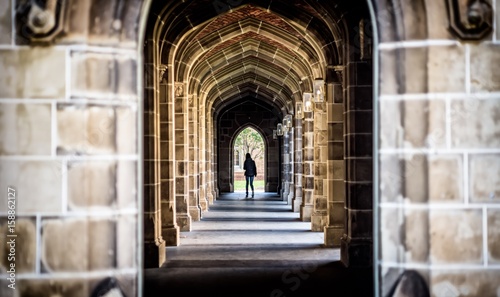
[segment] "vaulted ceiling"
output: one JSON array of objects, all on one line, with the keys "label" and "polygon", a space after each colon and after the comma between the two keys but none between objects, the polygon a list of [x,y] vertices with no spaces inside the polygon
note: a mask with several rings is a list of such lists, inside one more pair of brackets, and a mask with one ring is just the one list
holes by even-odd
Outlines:
[{"label": "vaulted ceiling", "polygon": [[334,14],[342,12],[341,6],[333,1],[326,1],[322,4],[316,1],[304,0],[259,0],[255,1],[233,0],[188,0],[167,4],[157,1],[153,2],[152,10],[157,11],[158,19],[152,20],[155,24],[152,38],[161,44],[161,63],[174,68],[175,81],[188,83],[188,93],[197,95],[201,103],[217,112],[235,100],[251,98],[264,101],[285,113],[292,112],[295,100],[301,100],[302,92],[312,91],[312,83],[315,78],[328,78],[328,69],[342,63],[342,42],[343,42],[341,17]]}]

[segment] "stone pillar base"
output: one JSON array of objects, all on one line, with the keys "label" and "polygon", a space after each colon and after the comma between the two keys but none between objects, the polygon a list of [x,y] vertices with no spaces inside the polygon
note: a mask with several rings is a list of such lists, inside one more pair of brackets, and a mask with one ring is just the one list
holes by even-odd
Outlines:
[{"label": "stone pillar base", "polygon": [[166,258],[165,242],[162,239],[161,241],[149,242],[144,243],[144,268],[157,268],[161,266],[165,262]]},{"label": "stone pillar base", "polygon": [[213,205],[214,201],[214,192],[211,192],[208,196],[208,201],[209,205]]},{"label": "stone pillar base", "polygon": [[312,215],[313,211],[313,206],[311,205],[301,205],[300,210],[300,217],[301,221],[308,222],[312,221],[311,220]]},{"label": "stone pillar base", "polygon": [[179,228],[176,226],[172,227],[166,227],[162,228],[162,236],[165,242],[165,246],[179,246],[180,242],[179,232]]},{"label": "stone pillar base", "polygon": [[206,198],[200,198],[200,207],[202,212],[208,210],[208,199]]},{"label": "stone pillar base", "polygon": [[301,203],[302,203],[301,199],[294,198],[292,201],[292,211],[296,213],[300,212],[301,208]]},{"label": "stone pillar base", "polygon": [[373,251],[373,245],[372,240],[368,239],[357,239],[349,238],[345,233],[341,240],[341,262],[347,267],[369,267],[373,265]]},{"label": "stone pillar base", "polygon": [[189,209],[189,213],[191,217],[192,221],[200,221],[201,219],[201,208],[197,206],[190,206]]},{"label": "stone pillar base", "polygon": [[340,247],[341,245],[341,239],[344,233],[344,226],[326,226],[324,229],[324,243],[326,247]]},{"label": "stone pillar base", "polygon": [[178,225],[181,232],[190,232],[191,230],[191,225],[192,221],[190,215],[186,214],[178,214],[177,217],[177,225]]},{"label": "stone pillar base", "polygon": [[325,227],[326,227],[328,220],[328,215],[321,213],[313,213],[311,219],[312,224],[311,225],[311,230],[314,232],[323,232]]}]

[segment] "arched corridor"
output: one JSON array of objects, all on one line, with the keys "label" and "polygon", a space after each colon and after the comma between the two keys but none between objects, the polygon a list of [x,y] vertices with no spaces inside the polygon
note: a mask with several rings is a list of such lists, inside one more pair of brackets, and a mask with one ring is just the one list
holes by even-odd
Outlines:
[{"label": "arched corridor", "polygon": [[331,292],[339,296],[370,296],[373,291],[372,268],[345,268],[340,262],[340,250],[336,248],[325,248],[323,244],[323,234],[319,232],[311,232],[309,223],[301,221],[298,214],[291,212],[290,206],[274,193],[260,193],[252,200],[245,199],[241,193],[227,193],[220,196],[205,214],[201,221],[193,223],[193,232],[181,232],[181,246],[166,248],[166,261],[161,268],[145,270],[145,296],[164,296],[166,291],[171,296],[193,295],[200,294],[211,296],[315,296]]},{"label": "arched corridor", "polygon": [[[0,297],[58,296],[83,297],[116,294],[128,297],[145,296],[153,291],[166,295],[182,295],[186,289],[221,295],[235,293],[240,286],[250,295],[279,295],[315,295],[319,291],[365,296],[388,297],[404,295],[442,297],[455,296],[474,297],[497,296],[500,289],[500,78],[497,67],[500,62],[500,0],[118,0],[0,0],[0,188],[4,192],[0,210]],[[248,126],[258,130],[266,145],[262,168],[264,191],[247,200],[234,191],[233,141],[239,131]],[[319,266],[313,273],[288,276],[288,272],[314,259]],[[290,290],[296,280],[308,277],[296,291]],[[233,282],[220,283],[221,276]]]}]

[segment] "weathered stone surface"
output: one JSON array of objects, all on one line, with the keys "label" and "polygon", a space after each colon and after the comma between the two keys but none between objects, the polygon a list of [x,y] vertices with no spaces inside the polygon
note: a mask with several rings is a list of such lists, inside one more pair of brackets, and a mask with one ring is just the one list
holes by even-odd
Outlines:
[{"label": "weathered stone surface", "polygon": [[384,154],[379,157],[380,163],[380,178],[379,188],[380,198],[382,202],[392,202],[397,201],[401,199],[403,194],[404,171],[403,165],[399,158],[399,155],[394,155]]},{"label": "weathered stone surface", "polygon": [[493,263],[497,264],[500,263],[500,210],[494,209],[489,209],[488,212],[488,245],[489,259],[489,263]]},{"label": "weathered stone surface", "polygon": [[489,99],[483,100],[475,98],[471,98],[466,100],[460,100],[452,101],[451,106],[451,135],[453,148],[496,148],[500,147],[500,126],[497,121],[500,121],[500,99]]},{"label": "weathered stone surface", "polygon": [[500,284],[498,281],[500,278],[500,270],[490,270],[454,269],[456,270],[444,271],[438,270],[432,272],[430,289],[432,297],[452,296],[471,297],[497,296],[500,291]]},{"label": "weathered stone surface", "polygon": [[430,217],[430,259],[434,264],[447,263],[452,263],[456,264],[461,263],[482,263],[483,258],[482,247],[482,238],[483,234],[482,223],[482,210],[431,210]]},{"label": "weathered stone surface", "polygon": [[406,253],[405,262],[427,263],[429,254],[429,216],[427,210],[406,210],[406,217],[404,225],[405,227],[404,240]]},{"label": "weathered stone surface", "polygon": [[456,38],[452,35],[448,29],[449,25],[449,19],[446,5],[446,1],[429,1],[425,3],[425,8],[427,16],[427,27],[429,28],[427,31],[429,39],[437,39],[442,40],[446,39],[453,40]]},{"label": "weathered stone surface", "polygon": [[404,167],[404,198],[408,199],[414,203],[424,203],[428,201],[428,179],[428,171],[427,156],[425,155],[415,154],[417,155],[407,155],[403,161]]},{"label": "weathered stone surface", "polygon": [[61,296],[84,297],[90,296],[90,288],[87,280],[77,279],[22,279],[18,280],[19,296],[28,297],[37,296],[42,297]]},{"label": "weathered stone surface", "polygon": [[0,143],[0,155],[51,155],[51,107],[47,104],[0,104],[0,139],[3,139]]},{"label": "weathered stone surface", "polygon": [[463,202],[463,171],[462,166],[463,161],[461,156],[448,155],[448,156],[437,155],[428,157],[429,167],[429,173],[428,177],[429,183],[429,198],[431,202]]},{"label": "weathered stone surface", "polygon": [[[13,247],[15,256],[15,262],[8,261],[11,247],[8,243],[10,238],[5,237],[6,241],[2,241],[2,246],[0,246],[0,273],[5,273],[9,268],[10,263],[15,263],[15,267],[16,273],[35,273],[36,253],[36,228],[34,219],[24,218],[17,218],[15,226],[15,234],[18,236],[15,239],[15,247]],[[0,232],[4,235],[9,234],[8,229],[7,221],[2,219],[3,223],[0,227]]]},{"label": "weathered stone surface", "polygon": [[115,241],[116,239],[115,222],[106,220],[71,219],[61,220],[47,219],[42,224],[42,247],[41,255],[44,268],[52,272],[80,272],[105,269],[112,269],[115,265],[116,250]]},{"label": "weathered stone surface", "polygon": [[441,46],[443,47],[433,46],[429,48],[428,74],[429,86],[429,92],[465,92],[465,47],[461,45],[453,45],[451,46]]},{"label": "weathered stone surface", "polygon": [[500,78],[497,74],[496,68],[491,66],[500,64],[500,45],[491,43],[487,44],[483,43],[478,45],[471,45],[471,59],[470,57],[471,67],[470,71],[471,79],[471,90],[474,92],[498,92],[500,89]]},{"label": "weathered stone surface", "polygon": [[133,161],[119,161],[117,165],[116,187],[117,193],[117,207],[122,209],[125,208],[133,208],[137,207],[137,162]]},{"label": "weathered stone surface", "polygon": [[92,162],[72,162],[68,164],[68,202],[70,209],[77,210],[80,208],[97,207],[109,207],[116,202],[117,168],[117,163],[113,161],[94,161]]},{"label": "weathered stone surface", "polygon": [[485,155],[470,155],[470,165],[469,172],[470,176],[469,182],[470,200],[473,202],[484,202],[489,203],[493,202],[497,203],[500,202],[500,155],[492,155],[489,154]]},{"label": "weathered stone surface", "polygon": [[[24,161],[0,160],[0,188],[5,189],[9,186],[14,186],[18,196],[23,198],[17,200],[17,209],[18,214],[29,213],[60,213],[62,210],[62,200],[61,196],[62,190],[62,165],[60,161]],[[7,203],[0,203],[0,211],[5,212],[7,207]]]},{"label": "weathered stone surface", "polygon": [[386,95],[412,93],[425,93],[427,90],[427,86],[428,80],[426,67],[421,66],[427,64],[427,48],[422,47],[420,48],[392,49],[388,50],[381,50],[380,53],[381,63],[380,78],[381,94]]},{"label": "weathered stone surface", "polygon": [[98,97],[107,96],[116,97],[125,96],[125,99],[133,98],[136,93],[136,62],[134,58],[126,55],[104,54],[81,52],[72,52],[71,57],[72,60],[71,65],[72,77],[71,88],[73,97]]},{"label": "weathered stone surface", "polygon": [[12,42],[12,5],[11,7],[12,1],[4,0],[3,0],[1,4],[2,9],[0,11],[0,44],[11,44]]},{"label": "weathered stone surface", "polygon": [[402,231],[403,226],[401,220],[400,222],[402,209],[385,208],[381,208],[380,215],[380,249],[381,257],[384,261],[396,263],[404,262],[404,238],[402,238]]},{"label": "weathered stone surface", "polygon": [[65,61],[65,50],[63,49],[44,47],[35,47],[35,48],[11,50],[0,50],[0,81],[0,98],[65,98],[66,79]]},{"label": "weathered stone surface", "polygon": [[88,237],[89,230],[88,221],[84,219],[76,219],[72,220],[45,220],[42,224],[42,238],[41,255],[44,268],[51,272],[77,272],[86,271],[89,266],[88,248],[91,244]]},{"label": "weathered stone surface", "polygon": [[[116,152],[116,132],[118,128],[116,121],[116,112],[113,107],[97,106],[78,106],[62,104],[58,105],[57,116],[58,137],[57,146],[58,153],[63,154],[75,153],[94,154],[107,154]],[[128,142],[128,140],[122,140],[122,142]],[[119,121],[123,124],[126,121]]]}]

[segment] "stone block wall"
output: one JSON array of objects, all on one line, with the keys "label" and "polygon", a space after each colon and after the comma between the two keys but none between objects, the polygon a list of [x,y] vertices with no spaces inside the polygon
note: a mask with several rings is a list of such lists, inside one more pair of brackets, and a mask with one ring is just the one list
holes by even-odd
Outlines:
[{"label": "stone block wall", "polygon": [[[139,221],[140,161],[138,137],[140,94],[137,87],[140,56],[138,49],[138,22],[143,11],[143,1],[126,1],[122,7],[113,2],[103,5],[102,1],[67,1],[66,32],[50,44],[32,45],[22,29],[23,17],[16,15],[16,8],[21,7],[19,1],[0,0],[0,190],[2,194],[0,206],[0,296],[90,296],[97,284],[110,276],[116,279],[127,296],[137,296],[142,260],[138,246],[141,232]],[[15,187],[16,209],[15,227],[11,233],[8,228],[7,203],[8,187]],[[16,235],[15,261],[9,261],[7,255],[12,252],[6,243],[7,233]],[[8,288],[7,271],[15,264],[16,291]]]},{"label": "stone block wall", "polygon": [[[498,236],[500,177],[500,77],[496,68],[500,58],[500,48],[495,31],[480,42],[460,41],[447,30],[448,20],[445,1],[417,1],[411,5],[402,1],[395,6],[378,12],[378,21],[381,27],[380,60],[380,90],[379,107],[380,130],[378,146],[379,174],[379,218],[378,222],[379,238],[378,265],[382,296],[387,293],[398,275],[405,270],[416,270],[428,283],[431,296],[496,296],[500,290],[500,268],[498,264]],[[404,22],[413,22],[416,16],[425,21],[394,34],[397,21],[392,17],[405,14]],[[393,21],[394,28],[383,27]]]}]

